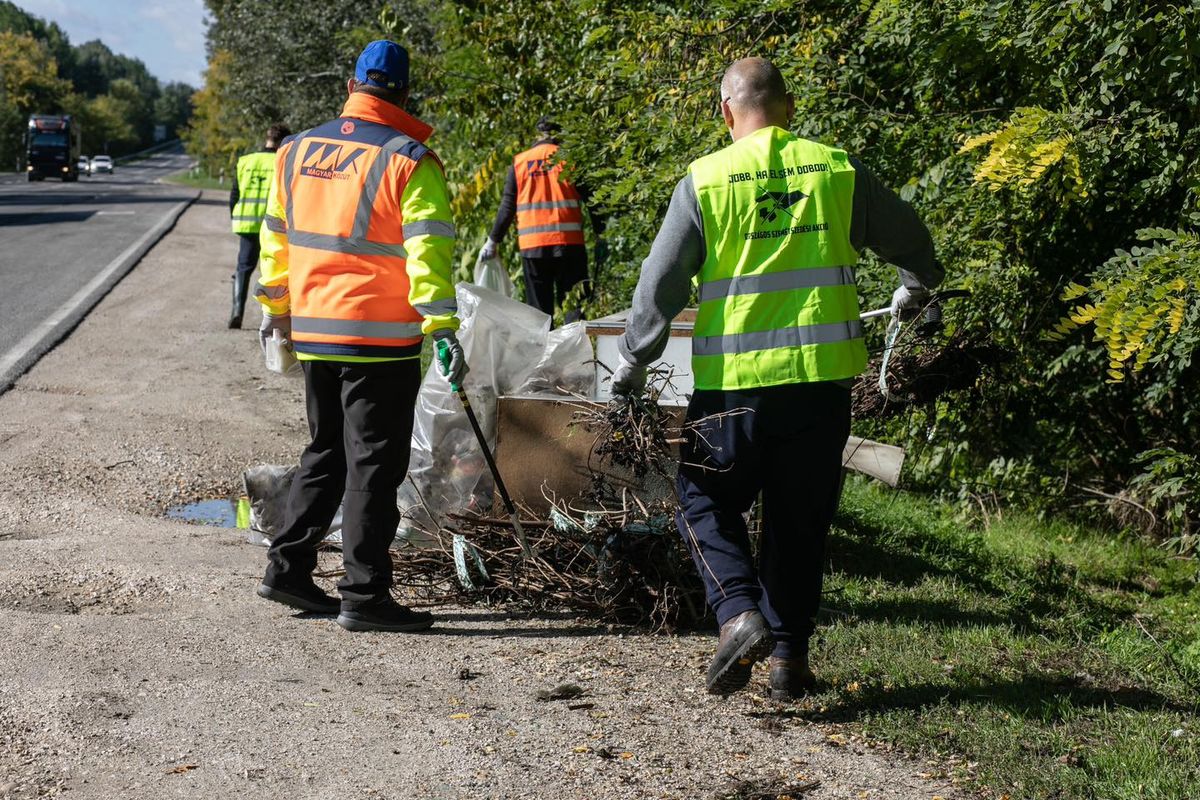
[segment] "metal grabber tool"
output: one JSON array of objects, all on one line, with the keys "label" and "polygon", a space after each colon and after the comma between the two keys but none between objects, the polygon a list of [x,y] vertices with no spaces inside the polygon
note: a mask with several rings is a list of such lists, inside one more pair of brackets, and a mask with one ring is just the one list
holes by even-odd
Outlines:
[{"label": "metal grabber tool", "polygon": [[[461,384],[451,383],[451,388],[458,396],[479,444],[492,475],[497,489],[504,503],[512,523],[524,557],[531,557],[533,553],[529,545],[518,516],[517,510],[506,488],[486,439],[466,393]],[[443,341],[438,341],[436,347],[436,356],[440,364],[448,371],[450,360],[449,346]]]}]

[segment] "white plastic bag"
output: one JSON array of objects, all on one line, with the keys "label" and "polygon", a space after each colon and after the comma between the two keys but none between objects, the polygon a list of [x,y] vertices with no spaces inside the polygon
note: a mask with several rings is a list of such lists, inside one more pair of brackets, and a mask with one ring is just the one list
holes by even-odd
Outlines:
[{"label": "white plastic bag", "polygon": [[481,251],[474,270],[474,284],[510,298],[514,296],[515,288],[499,257],[494,257],[490,259],[483,259]]},{"label": "white plastic bag", "polygon": [[282,375],[298,376],[302,375],[302,369],[294,354],[289,342],[278,329],[274,329],[271,338],[267,340],[264,350],[265,366],[270,371]]}]

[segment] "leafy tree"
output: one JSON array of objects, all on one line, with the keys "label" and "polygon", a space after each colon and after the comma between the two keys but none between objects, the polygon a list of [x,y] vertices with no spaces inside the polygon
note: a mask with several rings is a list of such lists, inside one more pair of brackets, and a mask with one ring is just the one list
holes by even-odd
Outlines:
[{"label": "leafy tree", "polygon": [[171,82],[164,86],[161,94],[155,102],[153,114],[155,123],[165,125],[168,139],[177,137],[192,115],[193,109],[192,98],[196,91],[192,86],[179,82]]},{"label": "leafy tree", "polygon": [[24,137],[28,115],[32,113],[53,113],[61,109],[61,104],[69,89],[67,82],[56,76],[56,64],[47,47],[27,33],[18,34],[6,30],[0,32],[0,164],[6,168],[17,163],[23,154]]}]

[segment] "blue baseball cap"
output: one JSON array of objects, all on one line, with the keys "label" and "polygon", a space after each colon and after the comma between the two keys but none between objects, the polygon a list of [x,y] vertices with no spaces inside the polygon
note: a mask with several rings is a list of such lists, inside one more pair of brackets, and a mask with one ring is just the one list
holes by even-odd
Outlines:
[{"label": "blue baseball cap", "polygon": [[[386,40],[377,40],[368,44],[361,53],[356,63],[355,78],[360,83],[390,90],[404,89],[408,84],[409,58],[406,50],[394,42]],[[386,81],[372,80],[368,78],[368,72],[377,72],[386,75]]]}]

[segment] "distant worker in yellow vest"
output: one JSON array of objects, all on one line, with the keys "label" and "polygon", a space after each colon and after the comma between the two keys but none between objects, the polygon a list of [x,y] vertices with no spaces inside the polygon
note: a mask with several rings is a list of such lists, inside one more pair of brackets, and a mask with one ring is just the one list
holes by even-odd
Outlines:
[{"label": "distant worker in yellow vest", "polygon": [[[265,309],[259,336],[264,343],[279,335],[290,342],[303,367],[311,443],[304,451],[291,487],[283,525],[271,545],[259,596],[302,610],[337,614],[337,624],[350,631],[420,631],[433,625],[432,615],[397,604],[390,593],[394,575],[389,551],[401,519],[396,494],[408,467],[424,337],[428,334],[451,352],[448,365],[438,367],[449,382],[460,384],[468,369],[455,333],[459,326],[452,267],[455,234],[448,187],[439,157],[425,144],[433,129],[404,110],[410,93],[408,51],[392,41],[380,40],[369,43],[358,58],[341,116],[286,139],[281,148],[262,233],[261,277],[255,295]],[[342,554],[345,572],[338,584],[340,601],[324,593],[312,580],[319,547],[340,504],[342,508]]]},{"label": "distant worker in yellow vest", "polygon": [[[517,227],[518,245],[523,263],[526,303],[553,317],[556,306],[561,306],[572,288],[582,283],[584,300],[590,296],[591,290],[583,224],[583,208],[590,195],[588,187],[564,175],[565,164],[559,159],[560,145],[554,134],[560,129],[557,124],[544,115],[536,124],[542,135],[531,148],[516,155],[507,175],[501,201],[491,233],[481,252],[482,259],[491,259],[515,219]],[[606,245],[602,237],[604,222],[592,209],[588,212],[596,239],[596,266],[602,268],[606,253]],[[582,310],[576,307],[563,310],[566,323],[582,318]]]},{"label": "distant worker in yellow vest", "polygon": [[237,162],[236,173],[229,200],[233,233],[237,234],[240,240],[236,271],[232,278],[232,306],[227,326],[233,330],[241,327],[250,281],[258,262],[260,251],[259,233],[266,210],[267,197],[275,167],[275,154],[281,142],[291,133],[285,125],[277,124],[268,128],[263,150],[241,156]]},{"label": "distant worker in yellow vest", "polygon": [[[893,296],[892,313],[915,310],[943,276],[928,231],[912,209],[845,151],[794,136],[789,129],[795,106],[780,72],[764,58],[735,61],[722,79],[720,108],[734,144],[693,162],[673,193],[662,227],[642,268],[627,329],[619,344],[623,362],[612,378],[613,395],[627,397],[643,390],[646,367],[662,355],[673,318],[686,306],[694,280],[700,297],[692,343],[695,386],[686,417],[700,422],[681,449],[678,526],[692,553],[721,630],[707,676],[707,690],[721,696],[747,685],[754,662],[771,656],[770,695],[783,701],[801,695],[816,683],[807,658],[820,600],[825,542],[838,502],[843,450],[850,428],[850,383],[867,365],[854,273],[859,251],[866,247],[899,268],[901,284]],[[762,532],[755,564],[744,515],[761,494]],[[749,412],[711,418],[741,408]]]}]

